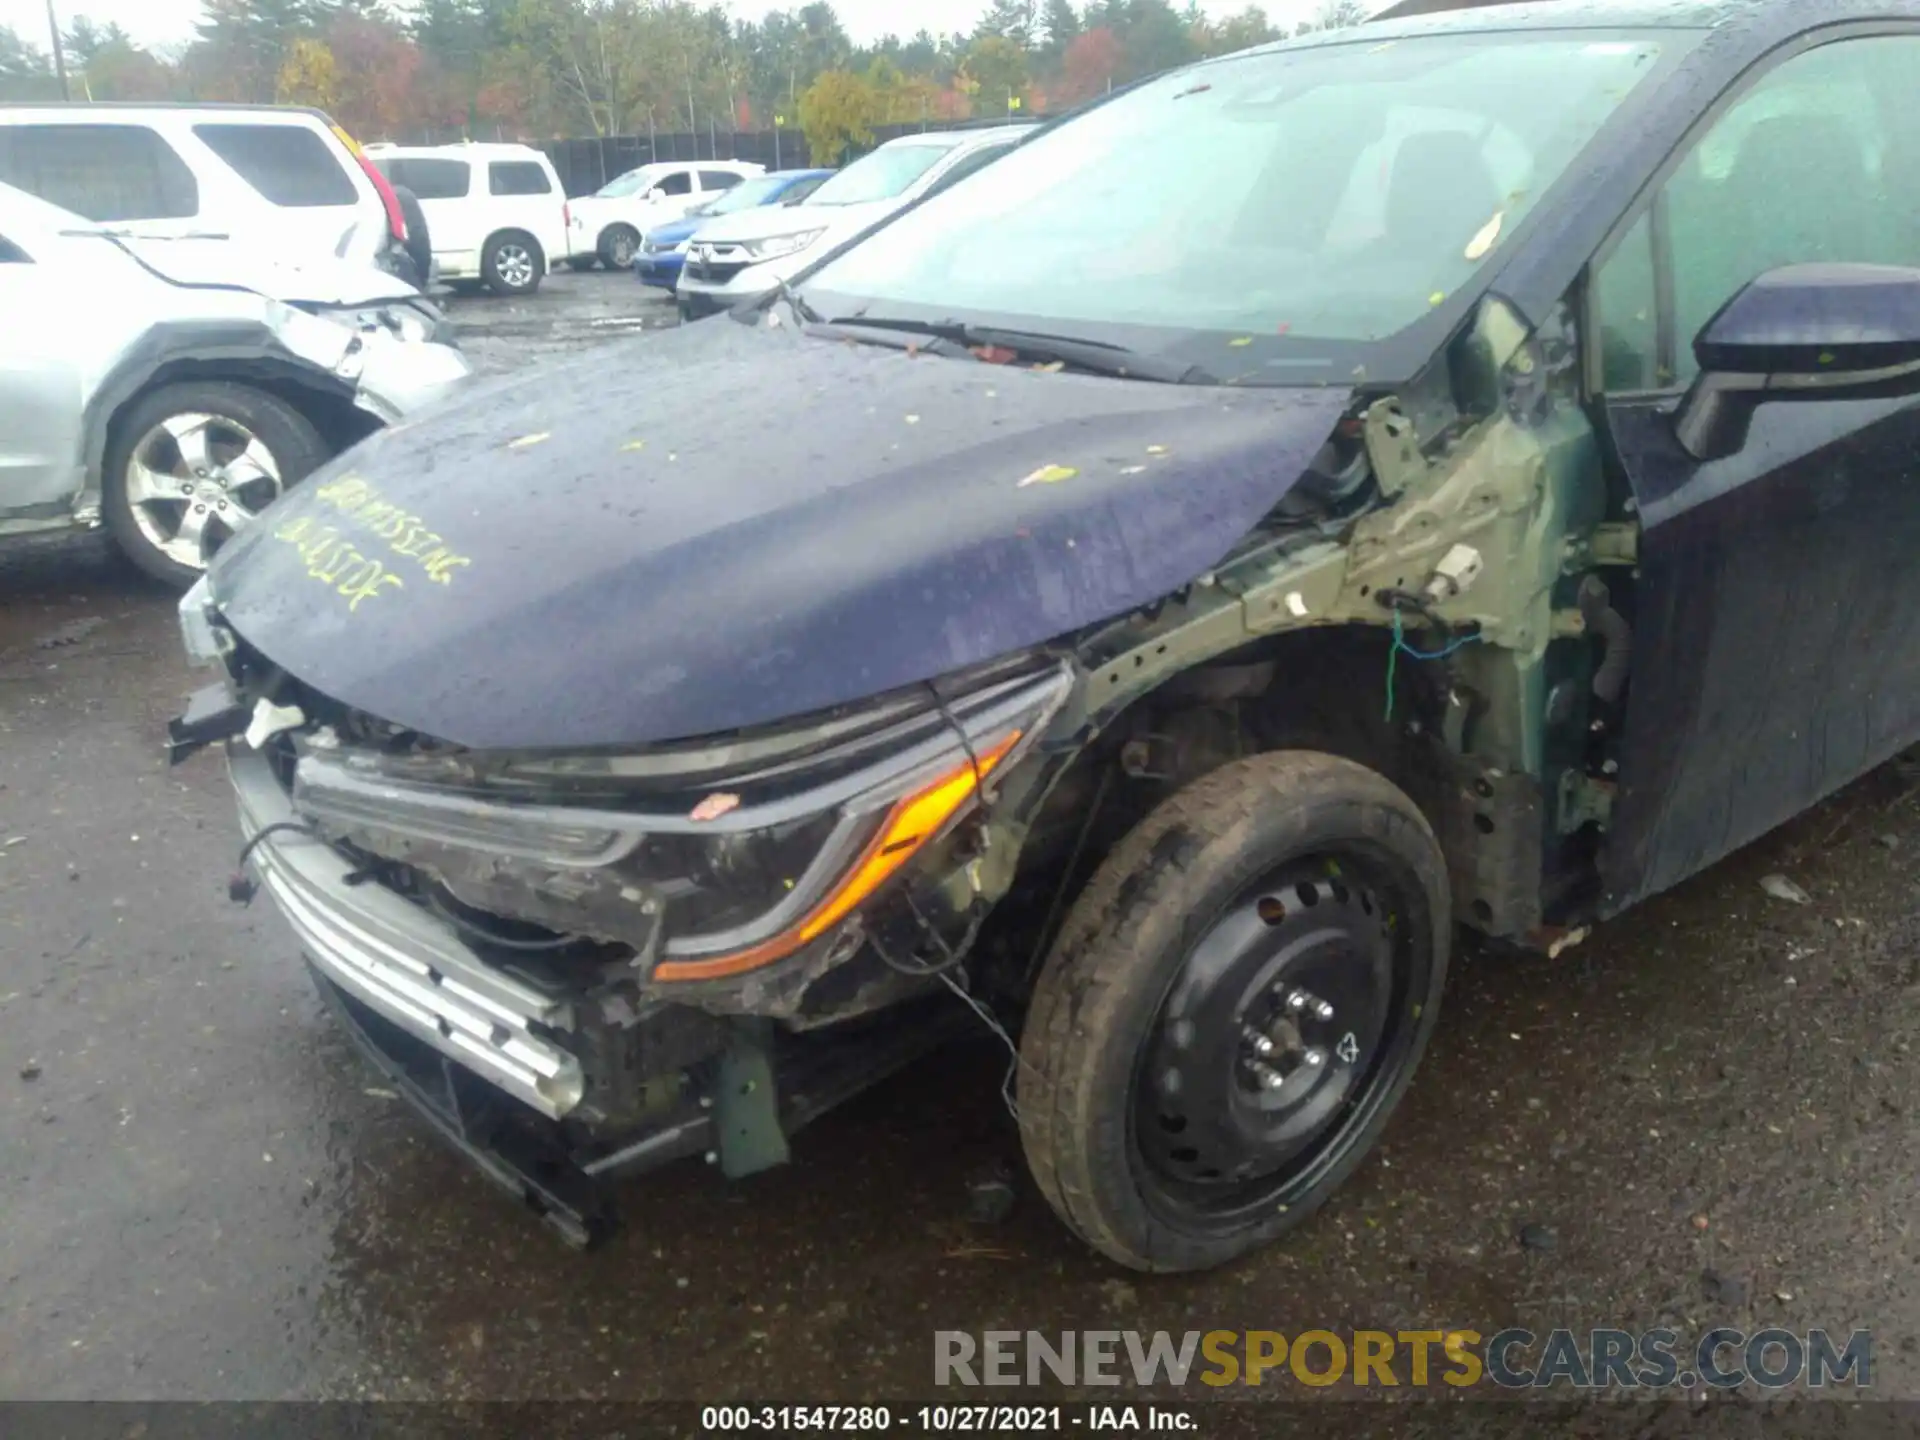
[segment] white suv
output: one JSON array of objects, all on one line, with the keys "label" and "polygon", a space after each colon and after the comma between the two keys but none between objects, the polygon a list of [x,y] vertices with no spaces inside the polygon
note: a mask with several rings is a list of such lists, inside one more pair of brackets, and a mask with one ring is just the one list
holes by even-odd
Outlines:
[{"label": "white suv", "polygon": [[597,260],[613,270],[624,270],[630,264],[647,229],[682,218],[692,209],[745,180],[765,173],[765,167],[758,163],[712,160],[701,162],[654,162],[629,171],[612,180],[593,195],[572,200],[569,231],[570,250],[569,263],[578,269],[589,269]]},{"label": "white suv", "polygon": [[427,280],[424,235],[410,248],[402,201],[341,130],[319,110],[235,105],[64,104],[60,105],[0,105],[0,181],[124,234],[157,238],[221,234],[287,263],[347,260],[377,265],[419,286]]},{"label": "white suv", "polygon": [[395,186],[411,192],[421,204],[431,237],[434,268],[440,278],[459,287],[478,280],[502,296],[533,293],[547,272],[568,254],[568,209],[561,183],[545,153],[518,143],[468,143],[420,147],[374,144],[365,148],[373,163]]}]

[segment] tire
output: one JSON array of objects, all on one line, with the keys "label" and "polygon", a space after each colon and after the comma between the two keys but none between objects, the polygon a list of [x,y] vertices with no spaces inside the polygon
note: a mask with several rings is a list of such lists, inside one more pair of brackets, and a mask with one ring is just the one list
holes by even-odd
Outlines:
[{"label": "tire", "polygon": [[[1281,751],[1249,757],[1212,772],[1164,802],[1113,850],[1076,902],[1037,983],[1021,1040],[1018,1102],[1023,1146],[1038,1187],[1065,1223],[1095,1250],[1132,1269],[1169,1273],[1216,1267],[1276,1238],[1309,1216],[1361,1162],[1407,1087],[1437,1018],[1452,927],[1446,862],[1429,824],[1404,792],[1359,763],[1312,751]],[[1207,965],[1189,965],[1204,945]]]},{"label": "tire", "polygon": [[606,228],[599,237],[597,247],[598,257],[608,270],[616,273],[627,268],[638,251],[640,237],[632,227],[622,224],[615,224]]},{"label": "tire", "polygon": [[488,238],[482,258],[481,272],[485,284],[499,296],[518,296],[531,294],[538,290],[545,267],[545,259],[538,242],[522,231],[505,231]]},{"label": "tire", "polygon": [[571,256],[565,262],[569,268],[577,273],[584,273],[593,270],[599,262],[596,256]]},{"label": "tire", "polygon": [[135,401],[116,418],[103,470],[103,508],[107,529],[130,560],[149,575],[182,589],[196,580],[220,545],[281,493],[330,458],[331,450],[312,424],[292,405],[272,394],[243,385],[221,382],[191,382],[163,387]]},{"label": "tire", "polygon": [[417,274],[416,287],[425,290],[430,283],[432,272],[432,252],[429,225],[417,195],[405,186],[394,186],[393,190],[403,218],[406,234],[403,247]]}]

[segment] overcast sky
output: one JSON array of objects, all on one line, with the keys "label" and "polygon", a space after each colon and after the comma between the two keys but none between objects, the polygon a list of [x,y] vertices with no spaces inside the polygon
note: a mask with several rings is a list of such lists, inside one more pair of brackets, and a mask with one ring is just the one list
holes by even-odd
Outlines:
[{"label": "overcast sky", "polygon": [[[835,9],[855,43],[867,43],[888,32],[909,35],[922,27],[937,33],[971,30],[986,6],[985,0],[835,0]],[[101,23],[116,22],[141,43],[158,46],[175,44],[189,39],[200,10],[199,0],[54,0],[63,27],[76,15],[84,14]],[[0,0],[0,21],[43,50],[47,49],[48,33],[44,0]],[[1288,27],[1320,8],[1320,0],[1270,0],[1263,7],[1276,24]],[[760,0],[729,0],[727,8],[737,15],[753,18],[788,5]],[[1244,8],[1248,0],[1202,0],[1202,9],[1214,16],[1227,15]]]}]

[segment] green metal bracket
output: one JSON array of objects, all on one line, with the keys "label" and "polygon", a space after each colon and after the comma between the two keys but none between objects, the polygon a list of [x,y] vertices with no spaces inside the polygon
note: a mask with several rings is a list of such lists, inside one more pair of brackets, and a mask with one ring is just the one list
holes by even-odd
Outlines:
[{"label": "green metal bracket", "polygon": [[736,1023],[733,1036],[720,1059],[715,1109],[720,1167],[728,1178],[740,1178],[787,1162],[791,1152],[778,1114],[778,1095],[770,1055],[772,1028],[768,1021],[742,1019]]}]

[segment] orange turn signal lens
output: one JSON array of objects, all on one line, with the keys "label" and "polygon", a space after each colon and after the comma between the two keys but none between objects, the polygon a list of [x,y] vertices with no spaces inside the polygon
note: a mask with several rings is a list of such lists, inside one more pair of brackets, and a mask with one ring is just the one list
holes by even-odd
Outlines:
[{"label": "orange turn signal lens", "polygon": [[879,829],[844,876],[815,907],[789,929],[747,949],[709,958],[661,961],[653,971],[653,979],[664,982],[712,980],[730,977],[786,957],[831,929],[867,899],[926,844],[974,795],[978,784],[1013,748],[1022,734],[1015,730],[976,758],[963,763],[921,789],[895,802]]}]

